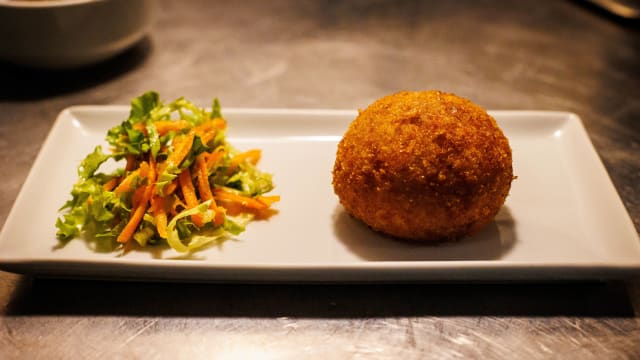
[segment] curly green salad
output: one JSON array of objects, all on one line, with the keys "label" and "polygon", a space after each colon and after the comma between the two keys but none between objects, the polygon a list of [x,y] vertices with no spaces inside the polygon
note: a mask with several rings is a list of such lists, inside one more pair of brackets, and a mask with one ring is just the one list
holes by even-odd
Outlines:
[{"label": "curly green salad", "polygon": [[[271,175],[259,170],[256,166],[261,156],[259,148],[241,152],[228,143],[225,134],[227,123],[222,115],[218,100],[214,99],[211,110],[207,111],[182,98],[163,104],[157,92],[150,91],[132,100],[129,118],[107,131],[106,140],[110,147],[106,152],[98,145],[78,166],[78,179],[71,191],[71,197],[60,209],[61,214],[56,223],[58,240],[64,245],[73,238],[84,238],[98,251],[130,250],[136,247],[166,244],[180,253],[189,253],[243,232],[252,219],[266,219],[277,212],[271,206],[280,199],[278,195],[266,196],[274,187]],[[110,162],[116,162],[115,170],[107,171],[100,168],[115,168]]]}]

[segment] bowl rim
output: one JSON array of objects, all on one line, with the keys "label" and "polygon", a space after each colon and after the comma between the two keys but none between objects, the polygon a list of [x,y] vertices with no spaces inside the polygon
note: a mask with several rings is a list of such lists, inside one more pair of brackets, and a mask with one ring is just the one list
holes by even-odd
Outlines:
[{"label": "bowl rim", "polygon": [[0,0],[0,7],[19,8],[41,9],[46,8],[52,8],[70,6],[86,4],[91,3],[96,3],[105,2],[108,0]]}]

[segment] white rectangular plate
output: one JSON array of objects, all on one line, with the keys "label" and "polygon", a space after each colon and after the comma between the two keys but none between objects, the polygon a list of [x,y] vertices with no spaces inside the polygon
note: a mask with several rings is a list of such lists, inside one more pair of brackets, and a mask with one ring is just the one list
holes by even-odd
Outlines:
[{"label": "white rectangular plate", "polygon": [[72,240],[65,248],[56,249],[55,224],[59,207],[68,199],[79,162],[98,144],[103,144],[106,131],[126,118],[129,108],[117,106],[83,106],[66,109],[60,114],[45,143],[0,234],[0,268],[8,271],[50,276],[58,276],[203,281],[289,281],[293,282],[394,281],[482,281],[596,279],[629,277],[640,274],[640,243],[636,231],[578,117],[571,113],[528,111],[492,111],[513,147],[515,180],[506,203],[494,221],[474,237],[435,245],[422,245],[396,241],[375,233],[345,214],[332,190],[331,175],[337,143],[355,116],[356,111],[253,109],[226,109],[224,113],[229,123],[227,134],[231,143],[239,149],[259,148],[263,150],[262,169],[273,174],[277,193],[283,198],[277,205],[279,213],[267,221],[255,222],[238,238],[196,254],[194,259],[177,259],[171,251],[135,251],[122,256],[115,253],[95,253],[81,239]]}]

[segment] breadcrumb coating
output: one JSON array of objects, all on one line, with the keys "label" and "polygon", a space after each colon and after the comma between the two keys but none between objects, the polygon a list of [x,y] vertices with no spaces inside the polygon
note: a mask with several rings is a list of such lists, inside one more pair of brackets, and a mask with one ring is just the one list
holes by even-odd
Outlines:
[{"label": "breadcrumb coating", "polygon": [[513,179],[512,155],[509,143],[494,119],[482,108],[468,100],[449,93],[433,91],[401,92],[381,98],[362,111],[351,124],[338,146],[333,172],[333,187],[346,211],[376,230],[401,239],[428,241],[453,239],[474,233],[492,220],[505,202]]}]

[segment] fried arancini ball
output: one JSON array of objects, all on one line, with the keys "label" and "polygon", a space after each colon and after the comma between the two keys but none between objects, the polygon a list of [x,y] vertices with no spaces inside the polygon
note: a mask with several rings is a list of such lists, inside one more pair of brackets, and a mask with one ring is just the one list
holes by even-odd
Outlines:
[{"label": "fried arancini ball", "polygon": [[335,192],[346,211],[375,230],[402,239],[428,241],[455,239],[474,233],[492,220],[504,203],[510,189],[513,176],[511,148],[507,139],[495,121],[484,109],[468,100],[449,93],[434,91],[405,92],[382,97],[361,112],[351,124],[338,146],[333,172],[333,184]]}]

